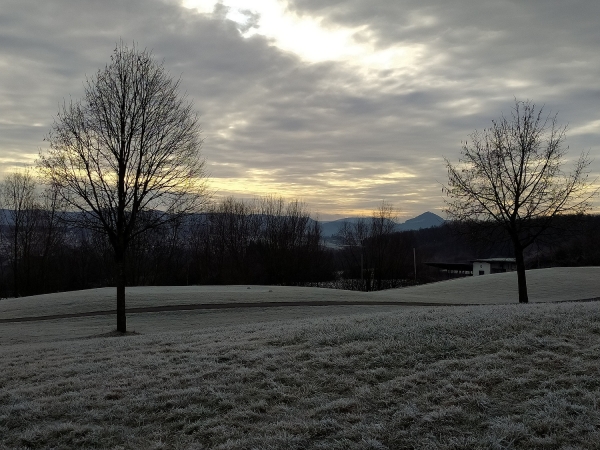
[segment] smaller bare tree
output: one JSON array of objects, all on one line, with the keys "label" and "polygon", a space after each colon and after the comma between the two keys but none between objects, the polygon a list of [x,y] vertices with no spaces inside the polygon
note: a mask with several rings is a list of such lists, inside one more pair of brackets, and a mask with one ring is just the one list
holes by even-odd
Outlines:
[{"label": "smaller bare tree", "polygon": [[257,201],[245,201],[237,200],[233,197],[228,197],[213,206],[208,217],[212,235],[215,260],[215,266],[220,268],[219,278],[239,283],[247,282],[249,269],[248,256],[248,247],[258,239],[263,218],[258,212]]},{"label": "smaller bare tree", "polygon": [[38,217],[37,211],[39,207],[36,196],[36,181],[28,169],[24,171],[18,171],[8,174],[0,186],[0,199],[3,217],[2,224],[2,236],[4,240],[12,267],[13,279],[13,295],[18,298],[22,293],[22,281],[27,284],[29,272],[29,259],[33,235]]},{"label": "smaller bare tree", "polygon": [[281,197],[270,196],[261,199],[259,209],[262,220],[259,239],[262,250],[262,258],[269,279],[273,282],[289,284],[307,275],[307,268],[310,264],[311,256],[317,258],[321,255],[321,230],[319,224],[311,221],[309,212],[305,204],[297,200],[287,202]]},{"label": "smaller bare tree", "polygon": [[383,276],[389,267],[394,265],[394,260],[400,259],[393,249],[391,236],[396,226],[397,214],[392,204],[382,201],[381,205],[373,213],[371,219],[371,230],[369,242],[371,249],[374,274],[373,273],[374,280],[377,284],[376,289],[381,291]]},{"label": "smaller bare tree", "polygon": [[[361,289],[369,291],[375,289],[382,289],[383,276],[390,273],[390,269],[399,258],[393,246],[392,234],[395,230],[397,215],[394,206],[386,201],[382,201],[378,208],[373,212],[370,218],[360,218],[352,222],[344,222],[337,235],[338,239],[342,242],[345,248],[344,257],[348,266],[357,268],[360,264]],[[375,287],[372,282],[377,282]]]},{"label": "smaller bare tree", "polygon": [[557,126],[557,115],[543,115],[543,107],[538,109],[531,101],[516,101],[511,115],[492,122],[491,128],[471,134],[471,142],[464,142],[458,166],[446,161],[449,180],[443,191],[448,195],[446,213],[453,219],[464,221],[474,220],[495,221],[506,230],[512,242],[517,265],[519,302],[527,304],[528,300],[525,269],[524,252],[551,224],[553,218],[559,215],[583,213],[590,208],[590,200],[596,193],[588,178],[587,169],[591,161],[586,153],[582,153],[569,173],[564,168],[568,147],[564,146],[566,127]]}]

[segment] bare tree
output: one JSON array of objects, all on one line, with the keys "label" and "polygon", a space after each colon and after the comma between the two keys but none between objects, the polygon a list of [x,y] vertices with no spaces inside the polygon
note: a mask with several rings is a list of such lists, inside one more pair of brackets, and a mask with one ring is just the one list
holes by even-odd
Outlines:
[{"label": "bare tree", "polygon": [[528,302],[524,257],[524,250],[536,240],[557,215],[582,213],[590,208],[590,199],[597,193],[591,187],[586,170],[590,163],[587,153],[582,153],[570,172],[564,171],[565,159],[568,148],[564,146],[566,127],[557,126],[556,115],[543,115],[543,107],[538,109],[531,101],[516,101],[509,118],[503,116],[499,121],[492,121],[491,128],[471,134],[471,142],[464,142],[458,166],[446,161],[449,180],[444,190],[448,197],[446,211],[450,217],[459,220],[476,220],[495,221],[506,230],[512,242],[517,265],[519,302],[524,303]]},{"label": "bare tree", "polygon": [[[161,63],[157,63],[150,52],[120,43],[115,49],[108,65],[85,83],[85,94],[82,100],[63,105],[47,138],[50,146],[49,151],[40,153],[39,168],[49,182],[58,187],[61,195],[70,207],[81,212],[76,219],[89,228],[99,230],[106,234],[114,251],[117,291],[117,331],[126,332],[125,297],[125,261],[128,244],[138,234],[196,209],[204,197],[204,162],[200,154],[201,140],[198,119],[190,103],[179,92],[180,80],[173,80]],[[149,210],[156,212],[141,226],[137,223],[140,215]]]},{"label": "bare tree", "polygon": [[48,284],[54,282],[52,274],[55,270],[56,264],[51,260],[56,256],[56,252],[64,241],[66,230],[65,224],[61,220],[64,216],[64,205],[55,186],[49,186],[39,185],[36,194],[35,208],[31,213],[34,221],[32,230],[28,255],[29,260],[26,275],[26,295],[36,294],[48,292]]},{"label": "bare tree", "polygon": [[258,211],[257,201],[241,201],[231,197],[227,197],[212,207],[208,216],[209,223],[213,240],[212,244],[215,256],[215,268],[219,268],[218,281],[227,280],[236,283],[248,282],[249,269],[248,258],[248,251],[250,244],[255,243],[258,239],[263,218]]},{"label": "bare tree", "polygon": [[320,224],[312,222],[306,205],[297,200],[287,202],[281,197],[268,196],[261,199],[260,206],[260,214],[262,218],[262,225],[260,235],[260,242],[262,249],[263,262],[271,282],[289,284],[309,274],[310,255],[316,259],[321,254],[321,233]]},{"label": "bare tree", "polygon": [[21,280],[25,282],[27,287],[29,275],[29,259],[33,236],[38,218],[37,210],[39,207],[36,196],[36,182],[30,171],[26,170],[21,172],[16,171],[7,176],[0,186],[0,198],[3,218],[2,223],[2,233],[12,267],[13,279],[13,295],[18,298],[22,293]]},{"label": "bare tree", "polygon": [[[371,232],[369,221],[365,217],[361,217],[354,221],[344,221],[336,236],[342,244],[344,248],[341,254],[347,271],[345,276],[352,280],[360,280],[360,285],[357,281],[352,283],[354,285],[358,284],[358,290],[370,291],[370,276],[367,276],[365,284],[365,264],[369,265],[368,255],[365,255],[365,244]],[[356,289],[355,285],[352,289]],[[366,271],[370,274],[370,271]]]},{"label": "bare tree", "polygon": [[382,290],[382,279],[387,269],[394,265],[394,262],[400,259],[393,247],[393,243],[398,241],[390,238],[396,226],[397,214],[392,204],[382,201],[381,205],[373,213],[371,219],[371,227],[369,239],[369,245],[372,255],[373,277],[377,284],[376,290]]},{"label": "bare tree", "polygon": [[[370,218],[360,218],[352,222],[344,222],[337,236],[346,249],[343,253],[349,267],[360,267],[361,289],[368,291],[375,289],[381,290],[384,275],[389,275],[393,266],[400,261],[399,250],[395,246],[398,241],[391,238],[396,225],[397,214],[394,206],[386,201],[382,201],[378,208],[372,214]],[[375,280],[377,285],[372,285]]]}]

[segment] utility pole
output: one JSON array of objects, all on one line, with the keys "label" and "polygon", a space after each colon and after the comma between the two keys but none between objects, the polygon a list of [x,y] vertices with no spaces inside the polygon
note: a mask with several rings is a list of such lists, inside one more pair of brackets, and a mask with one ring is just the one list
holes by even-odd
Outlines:
[{"label": "utility pole", "polygon": [[361,284],[363,283],[364,279],[364,265],[363,261],[362,246],[361,249]]},{"label": "utility pole", "polygon": [[416,257],[416,250],[417,249],[413,248],[413,255],[414,269],[414,273],[415,281],[417,281],[417,274]]}]

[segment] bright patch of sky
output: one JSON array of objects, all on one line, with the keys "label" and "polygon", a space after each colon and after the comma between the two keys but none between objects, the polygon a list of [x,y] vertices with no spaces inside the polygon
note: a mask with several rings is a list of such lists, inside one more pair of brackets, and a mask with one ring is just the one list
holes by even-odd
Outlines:
[{"label": "bright patch of sky", "polygon": [[[422,46],[395,46],[377,50],[373,39],[369,39],[369,34],[366,26],[351,28],[340,26],[329,26],[325,24],[323,18],[297,14],[289,10],[285,1],[269,0],[254,1],[244,0],[183,0],[183,6],[205,14],[210,14],[219,10],[224,11],[224,18],[237,23],[241,33],[245,38],[258,34],[271,39],[274,45],[285,51],[292,52],[307,62],[342,61],[361,67],[366,71],[370,69],[383,70],[405,67],[414,67],[423,50]],[[356,38],[360,33],[360,39]]]}]

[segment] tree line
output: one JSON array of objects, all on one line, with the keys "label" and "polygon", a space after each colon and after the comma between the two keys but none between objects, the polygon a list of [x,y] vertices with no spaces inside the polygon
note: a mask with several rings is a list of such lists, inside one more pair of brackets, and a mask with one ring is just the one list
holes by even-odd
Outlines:
[{"label": "tree line", "polygon": [[[149,210],[141,211],[127,248],[124,269],[128,285],[256,284],[319,286],[369,291],[401,286],[415,282],[412,250],[416,239],[409,233],[393,233],[396,216],[393,206],[384,203],[370,216],[344,225],[336,237],[334,246],[325,244],[319,222],[312,219],[306,205],[296,200],[288,201],[274,196],[244,201],[229,197],[206,205],[202,213],[180,215],[157,226],[147,227],[146,223],[155,223],[157,211]],[[0,184],[0,297],[16,297],[62,291],[113,286],[117,277],[112,242],[100,226],[90,226],[91,218],[82,219],[83,212],[70,210],[53,187],[44,185],[29,171],[10,173]]]},{"label": "tree line", "polygon": [[[393,232],[396,214],[392,205],[384,203],[369,217],[345,223],[331,246],[325,245],[319,222],[312,219],[306,204],[275,197],[268,197],[245,201],[229,197],[206,205],[204,213],[183,216],[135,235],[128,248],[125,268],[128,285],[260,284],[317,286],[368,291],[384,289],[445,279],[449,274],[428,266],[427,262],[467,262],[475,258],[514,256],[510,235],[491,221],[450,222],[438,227],[413,231]],[[39,183],[30,171],[10,173],[0,184],[0,297],[14,297],[115,285],[115,273],[112,246],[106,234],[97,229],[84,227],[74,216],[80,214],[66,209],[55,190]],[[525,254],[526,268],[561,266],[600,265],[600,216],[557,216],[553,227],[544,231]],[[153,211],[145,211],[139,218],[139,226],[144,228],[144,221],[154,221]]]},{"label": "tree line", "polygon": [[[281,198],[269,197],[248,201],[237,200],[230,197],[206,206],[203,213],[181,215],[138,233],[134,228],[126,253],[125,275],[129,285],[246,284],[298,284],[328,280],[332,271],[332,257],[322,242],[319,223],[310,218],[306,205],[298,201],[286,201]],[[68,211],[53,189],[41,186],[30,172],[16,172],[6,177],[0,185],[0,296],[9,297],[115,285],[114,251],[109,237],[98,227],[82,226],[81,212]],[[148,222],[155,222],[157,211],[145,210],[138,217],[136,227],[143,229]]]}]

